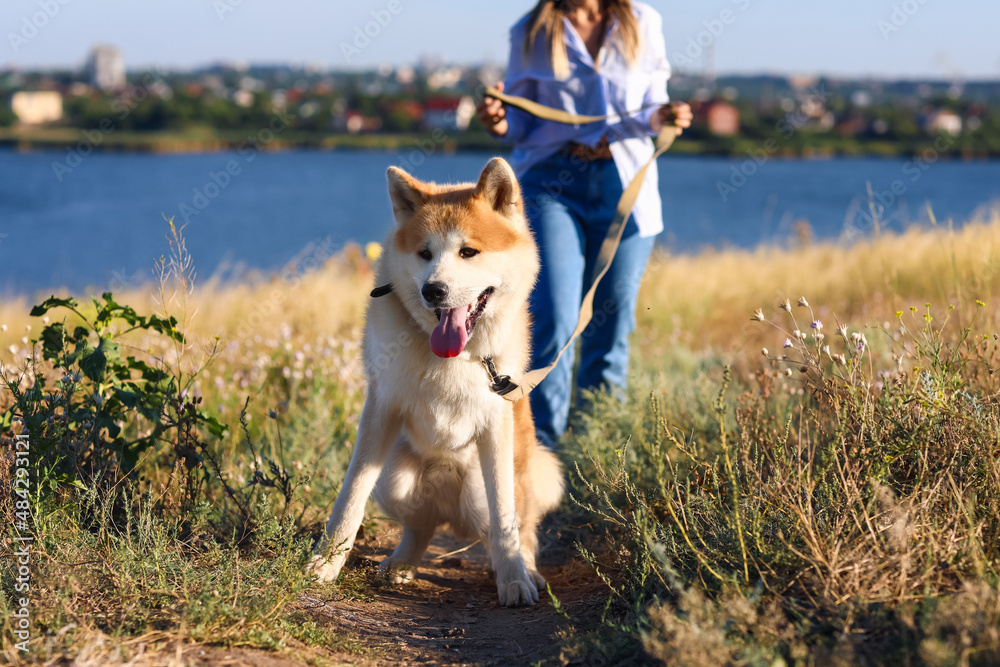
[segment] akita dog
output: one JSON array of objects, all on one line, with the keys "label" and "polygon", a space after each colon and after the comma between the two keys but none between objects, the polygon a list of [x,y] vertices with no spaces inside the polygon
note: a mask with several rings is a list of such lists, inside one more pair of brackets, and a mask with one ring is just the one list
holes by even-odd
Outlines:
[{"label": "akita dog", "polygon": [[442,185],[420,182],[401,169],[390,167],[387,176],[395,223],[380,258],[375,289],[367,313],[363,352],[369,385],[352,458],[312,567],[322,580],[332,581],[339,575],[363,518],[365,504],[372,491],[383,511],[404,525],[399,547],[381,563],[381,571],[396,571],[398,582],[409,579],[438,527],[448,523],[459,538],[483,540],[490,550],[500,603],[506,606],[533,604],[545,583],[535,566],[539,520],[558,505],[563,492],[562,470],[554,453],[537,443],[527,396],[512,404],[490,389],[498,370],[516,377],[526,371],[530,357],[528,298],[540,269],[537,248],[525,218],[519,185],[510,166],[501,157],[490,160],[476,184]]}]

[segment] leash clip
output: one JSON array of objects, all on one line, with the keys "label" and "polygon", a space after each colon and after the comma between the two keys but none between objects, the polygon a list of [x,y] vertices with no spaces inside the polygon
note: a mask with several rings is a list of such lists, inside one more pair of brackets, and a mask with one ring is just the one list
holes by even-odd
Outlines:
[{"label": "leash clip", "polygon": [[518,385],[511,380],[510,376],[498,374],[494,363],[492,357],[485,357],[482,361],[491,378],[491,390],[502,397],[518,388]]}]

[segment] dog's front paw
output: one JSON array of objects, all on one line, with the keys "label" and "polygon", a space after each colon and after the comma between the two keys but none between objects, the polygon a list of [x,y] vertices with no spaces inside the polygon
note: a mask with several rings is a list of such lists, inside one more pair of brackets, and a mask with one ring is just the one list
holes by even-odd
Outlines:
[{"label": "dog's front paw", "polygon": [[382,561],[379,566],[380,575],[387,576],[392,583],[397,584],[402,584],[409,583],[415,579],[416,569],[414,566],[403,563],[398,563],[389,556]]},{"label": "dog's front paw", "polygon": [[518,568],[503,568],[514,571],[504,577],[499,569],[497,573],[497,585],[500,604],[507,607],[532,605],[539,600],[538,588],[522,562]]},{"label": "dog's front paw", "polygon": [[528,574],[531,580],[539,591],[546,589],[546,581],[542,575],[538,571],[534,569],[528,570]]},{"label": "dog's front paw", "polygon": [[320,581],[325,582],[334,582],[339,575],[343,561],[336,556],[329,557],[318,554],[313,556],[307,568],[307,570],[315,574]]}]

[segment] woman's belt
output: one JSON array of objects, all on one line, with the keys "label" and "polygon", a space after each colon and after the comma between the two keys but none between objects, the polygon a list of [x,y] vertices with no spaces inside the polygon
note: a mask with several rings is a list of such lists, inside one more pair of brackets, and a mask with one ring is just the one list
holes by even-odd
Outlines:
[{"label": "woman's belt", "polygon": [[606,136],[601,138],[598,144],[593,147],[575,142],[569,142],[561,151],[566,155],[587,162],[599,160],[612,159],[612,155],[607,137]]}]

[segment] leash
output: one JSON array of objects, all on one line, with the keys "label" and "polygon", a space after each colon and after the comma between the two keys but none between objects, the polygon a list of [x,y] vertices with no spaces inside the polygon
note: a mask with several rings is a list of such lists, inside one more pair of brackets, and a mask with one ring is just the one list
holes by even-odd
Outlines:
[{"label": "leash", "polygon": [[[620,245],[625,226],[641,190],[648,168],[671,147],[680,132],[678,127],[664,125],[656,139],[656,147],[652,156],[639,170],[624,191],[616,207],[615,216],[602,243],[595,267],[595,276],[581,303],[578,324],[570,337],[547,366],[530,371],[521,378],[520,384],[515,384],[505,376],[496,376],[494,371],[490,373],[494,390],[508,401],[515,402],[528,395],[556,366],[563,355],[588,326],[593,316],[593,304],[597,287],[609,269]],[[552,108],[523,97],[508,95],[493,88],[488,88],[485,94],[542,119],[565,124],[585,124],[607,120],[619,115],[589,116],[572,114],[563,110]],[[498,377],[507,381],[501,384],[504,394],[496,389]]]},{"label": "leash", "polygon": [[[581,303],[578,324],[570,337],[547,366],[529,371],[521,379],[520,383],[514,383],[510,376],[498,374],[492,358],[484,358],[482,362],[491,379],[491,390],[510,402],[515,402],[527,396],[556,366],[565,352],[585,330],[593,318],[593,303],[598,286],[610,267],[620,245],[625,226],[641,190],[648,168],[671,147],[680,132],[678,127],[665,125],[657,136],[653,155],[638,171],[623,193],[617,204],[615,216],[602,243],[595,267],[595,276]],[[485,95],[499,100],[505,104],[522,110],[541,119],[564,124],[579,125],[605,121],[623,115],[615,114],[597,116],[572,114],[567,111],[546,106],[526,98],[503,93],[492,87],[486,90]],[[374,298],[384,296],[392,291],[392,284],[374,288],[370,294]]]}]

